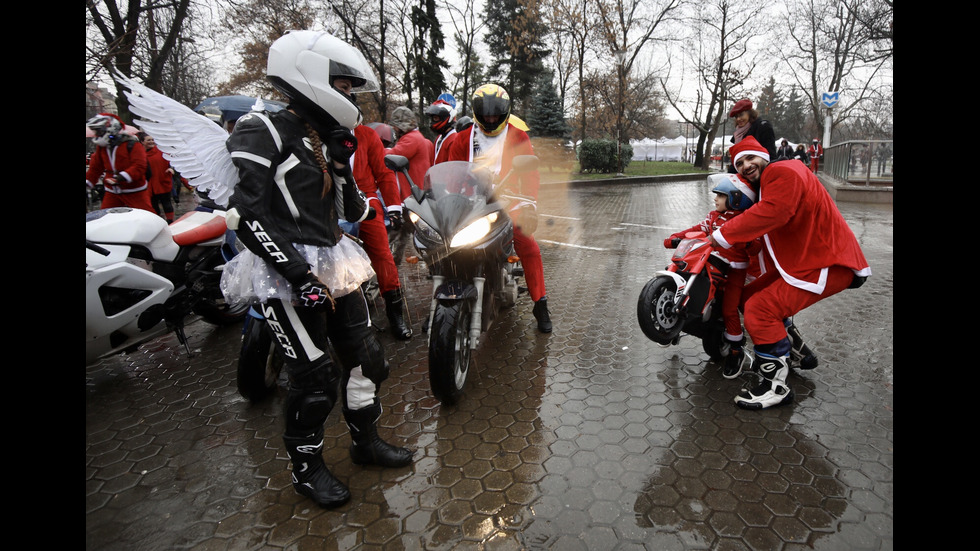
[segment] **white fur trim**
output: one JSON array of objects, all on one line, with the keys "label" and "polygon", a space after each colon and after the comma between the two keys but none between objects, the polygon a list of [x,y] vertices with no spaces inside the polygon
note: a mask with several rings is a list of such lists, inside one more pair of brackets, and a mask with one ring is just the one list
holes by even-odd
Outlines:
[{"label": "white fur trim", "polygon": [[763,158],[767,161],[771,160],[768,152],[764,151],[748,150],[743,150],[736,154],[733,160],[733,164],[742,157],[746,155],[755,155]]}]

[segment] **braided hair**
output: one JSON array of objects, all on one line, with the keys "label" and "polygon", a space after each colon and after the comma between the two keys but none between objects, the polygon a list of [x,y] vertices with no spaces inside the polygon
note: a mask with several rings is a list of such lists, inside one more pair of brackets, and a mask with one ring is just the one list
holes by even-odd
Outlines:
[{"label": "braided hair", "polygon": [[326,196],[330,191],[332,187],[332,180],[330,166],[323,153],[324,147],[319,135],[310,124],[306,121],[305,126],[311,141],[316,159],[322,170],[324,183],[321,198]]}]

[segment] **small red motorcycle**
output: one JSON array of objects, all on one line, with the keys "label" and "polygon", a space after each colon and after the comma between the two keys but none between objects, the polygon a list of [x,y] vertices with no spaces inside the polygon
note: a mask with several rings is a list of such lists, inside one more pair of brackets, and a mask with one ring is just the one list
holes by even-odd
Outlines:
[{"label": "small red motorcycle", "polygon": [[683,332],[701,338],[703,350],[714,360],[722,360],[728,353],[729,346],[724,339],[724,324],[721,308],[723,292],[730,267],[728,261],[715,252],[707,235],[702,232],[689,232],[677,245],[669,265],[663,270],[656,271],[653,278],[646,283],[640,293],[637,305],[637,315],[640,328],[648,338],[664,346],[677,345]]}]

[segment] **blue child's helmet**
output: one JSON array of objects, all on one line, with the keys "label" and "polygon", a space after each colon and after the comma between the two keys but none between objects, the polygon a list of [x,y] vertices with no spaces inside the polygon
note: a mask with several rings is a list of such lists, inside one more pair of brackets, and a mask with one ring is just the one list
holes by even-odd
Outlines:
[{"label": "blue child's helmet", "polygon": [[727,174],[713,174],[707,177],[709,184],[713,184],[712,191],[716,193],[727,195],[729,208],[733,210],[745,210],[752,206],[757,200],[757,193],[737,174]]}]

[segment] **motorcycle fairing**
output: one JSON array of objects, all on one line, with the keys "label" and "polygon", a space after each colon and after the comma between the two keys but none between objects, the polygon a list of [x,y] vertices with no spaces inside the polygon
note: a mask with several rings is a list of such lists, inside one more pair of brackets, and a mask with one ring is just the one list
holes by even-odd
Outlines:
[{"label": "motorcycle fairing", "polygon": [[99,244],[113,244],[141,246],[147,249],[154,259],[171,262],[177,257],[180,247],[174,240],[171,232],[165,220],[156,214],[145,210],[126,207],[117,207],[101,210],[86,216],[86,239]]}]

